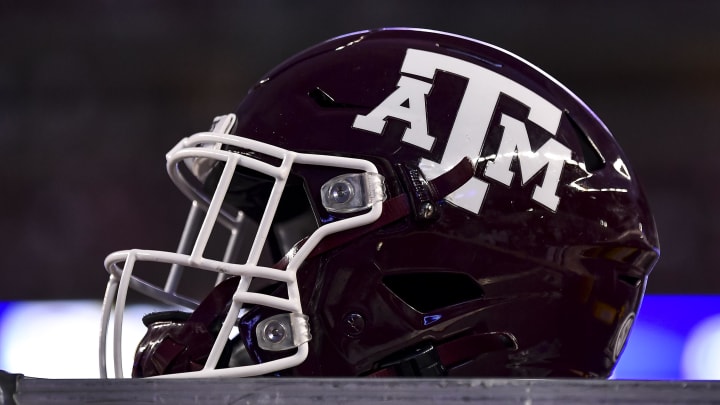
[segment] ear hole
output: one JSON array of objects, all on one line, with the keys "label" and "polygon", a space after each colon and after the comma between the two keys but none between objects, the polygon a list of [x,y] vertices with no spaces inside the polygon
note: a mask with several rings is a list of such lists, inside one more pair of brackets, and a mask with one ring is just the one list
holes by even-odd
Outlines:
[{"label": "ear hole", "polygon": [[449,272],[424,272],[422,273],[411,273],[390,275],[383,278],[383,282],[387,288],[408,305],[421,313],[425,313],[484,297],[484,292],[477,282],[465,274]]}]

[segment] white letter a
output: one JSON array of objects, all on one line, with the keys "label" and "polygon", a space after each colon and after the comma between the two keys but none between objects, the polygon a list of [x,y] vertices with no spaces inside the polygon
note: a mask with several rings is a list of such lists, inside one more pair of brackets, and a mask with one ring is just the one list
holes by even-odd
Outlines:
[{"label": "white letter a", "polygon": [[379,105],[367,115],[357,115],[353,123],[353,127],[381,134],[386,124],[386,118],[391,117],[408,122],[409,126],[405,131],[402,138],[403,141],[428,150],[432,148],[435,139],[428,134],[425,98],[433,84],[402,75],[398,82],[398,88]]}]

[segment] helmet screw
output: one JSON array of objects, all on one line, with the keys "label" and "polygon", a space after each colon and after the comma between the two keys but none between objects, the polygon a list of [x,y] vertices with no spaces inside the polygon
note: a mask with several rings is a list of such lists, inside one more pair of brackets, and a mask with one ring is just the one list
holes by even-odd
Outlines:
[{"label": "helmet screw", "polygon": [[436,211],[435,207],[432,203],[428,202],[424,202],[420,207],[418,213],[421,218],[425,219],[429,219],[433,217]]},{"label": "helmet screw", "polygon": [[265,337],[269,342],[273,343],[277,343],[281,341],[285,338],[286,332],[285,326],[279,321],[273,320],[267,324],[264,330]]},{"label": "helmet screw", "polygon": [[343,318],[342,323],[346,334],[350,337],[356,337],[360,335],[363,331],[365,327],[366,323],[364,317],[357,313],[347,313]]}]

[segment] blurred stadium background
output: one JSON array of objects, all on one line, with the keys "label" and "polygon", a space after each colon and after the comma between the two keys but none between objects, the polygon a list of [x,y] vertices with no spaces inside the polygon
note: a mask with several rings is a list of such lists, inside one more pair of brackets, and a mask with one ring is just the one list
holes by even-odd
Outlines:
[{"label": "blurred stadium background", "polygon": [[[29,375],[51,376],[51,355],[90,354],[95,372],[95,351],[86,348],[96,342],[99,306],[107,276],[101,265],[106,253],[135,246],[174,250],[189,205],[166,177],[163,154],[182,137],[207,128],[214,115],[231,111],[248,89],[264,72],[291,55],[322,40],[351,31],[382,26],[410,26],[444,30],[490,42],[519,55],[553,75],[582,98],[602,118],[621,143],[644,184],[656,216],[662,244],[662,257],[650,279],[646,300],[617,375],[621,378],[720,378],[720,271],[716,270],[720,257],[720,189],[716,184],[720,135],[720,3],[713,1],[674,2],[669,0],[624,2],[522,1],[355,1],[263,2],[109,1],[8,1],[0,4],[0,299],[0,368]],[[691,358],[714,364],[715,370],[696,374]],[[25,364],[13,363],[15,355],[25,356]],[[65,367],[74,359],[58,360]],[[43,354],[32,361],[29,353]],[[32,364],[44,364],[34,373]],[[32,345],[21,350],[18,342]]]}]

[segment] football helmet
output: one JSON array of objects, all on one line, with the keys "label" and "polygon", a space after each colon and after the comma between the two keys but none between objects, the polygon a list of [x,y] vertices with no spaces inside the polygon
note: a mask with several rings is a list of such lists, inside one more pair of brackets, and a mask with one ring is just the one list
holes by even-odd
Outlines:
[{"label": "football helmet", "polygon": [[[234,113],[217,117],[210,130],[183,139],[166,155],[169,177],[191,201],[191,209],[177,252],[135,249],[111,253],[104,263],[110,275],[104,301],[100,347],[101,375],[107,376],[106,348],[113,313],[112,358],[116,377],[122,377],[122,322],[129,291],[134,290],[164,305],[143,319],[148,331],[137,347],[132,375],[137,377],[288,376],[425,376],[608,377],[622,351],[644,293],[647,277],[660,255],[655,224],[639,182],[614,137],[592,111],[569,90],[535,66],[500,48],[468,38],[429,30],[394,28],[351,33],[311,47],[274,68],[254,85]],[[192,274],[212,275],[210,281],[186,280]]]}]

